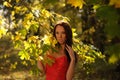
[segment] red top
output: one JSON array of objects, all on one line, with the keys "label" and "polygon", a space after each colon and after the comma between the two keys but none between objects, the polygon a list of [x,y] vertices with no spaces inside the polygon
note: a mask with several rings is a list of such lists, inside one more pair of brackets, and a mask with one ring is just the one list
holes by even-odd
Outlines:
[{"label": "red top", "polygon": [[48,56],[56,62],[52,63],[52,65],[46,64],[46,80],[66,80],[66,74],[69,64],[68,60],[66,56],[63,56],[56,58],[52,56]]}]

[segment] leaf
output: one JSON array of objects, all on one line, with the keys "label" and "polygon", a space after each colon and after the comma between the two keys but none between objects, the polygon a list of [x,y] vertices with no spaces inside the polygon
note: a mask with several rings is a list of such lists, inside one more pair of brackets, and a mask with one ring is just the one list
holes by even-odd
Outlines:
[{"label": "leaf", "polygon": [[120,0],[110,0],[109,5],[114,5],[116,9],[117,8],[120,8]]},{"label": "leaf", "polygon": [[110,57],[109,59],[109,63],[116,63],[120,58],[120,42],[119,44],[115,44],[110,46],[106,46],[106,53],[109,53]]},{"label": "leaf", "polygon": [[45,3],[46,4],[52,3],[53,4],[59,1],[57,0],[46,0]]},{"label": "leaf", "polygon": [[92,4],[100,4],[101,2],[101,0],[84,0],[87,2],[85,3]]},{"label": "leaf", "polygon": [[77,36],[76,29],[74,28],[72,28],[73,37],[76,37]]},{"label": "leaf", "polygon": [[112,8],[114,7],[108,6],[102,6],[97,9],[97,14],[96,12],[97,17],[99,17],[101,19],[108,19],[106,20],[110,19],[108,20],[118,19],[118,14],[116,10],[117,9]]},{"label": "leaf", "polygon": [[30,29],[31,33],[29,34],[32,34],[37,33],[38,29],[38,25],[33,23],[33,24],[30,25]]},{"label": "leaf", "polygon": [[16,4],[17,3],[21,0],[16,0]]},{"label": "leaf", "polygon": [[2,4],[7,7],[12,7],[12,5],[8,2],[6,1]]},{"label": "leaf", "polygon": [[19,55],[21,60],[25,60],[23,59],[28,60],[30,59],[30,58],[29,54],[24,50],[21,51],[17,54]]},{"label": "leaf", "polygon": [[27,32],[28,31],[24,28],[20,30],[19,29],[19,33],[22,35],[20,36],[26,36]]},{"label": "leaf", "polygon": [[46,44],[44,44],[42,48],[42,54],[43,54],[51,48],[51,46]]},{"label": "leaf", "polygon": [[16,35],[14,38],[15,42],[16,41],[21,39],[21,36],[20,35]]},{"label": "leaf", "polygon": [[119,29],[120,31],[120,27],[116,22],[118,21],[114,20],[115,21],[109,21],[108,24],[107,22],[105,27],[104,30],[106,32],[110,39],[111,39],[117,36],[118,37],[120,37],[120,33]]},{"label": "leaf", "polygon": [[96,4],[98,5],[93,5],[93,9],[95,10],[99,8],[100,6],[100,4]]},{"label": "leaf", "polygon": [[34,18],[33,14],[32,13],[28,13],[27,15],[26,13],[26,19],[29,19],[27,20]]},{"label": "leaf", "polygon": [[44,44],[46,44],[50,45],[51,44],[50,40],[50,36],[46,35],[45,35],[42,40],[43,40]]},{"label": "leaf", "polygon": [[67,3],[70,4],[76,8],[77,7],[79,7],[81,10],[84,4],[85,4],[84,0],[68,0]]},{"label": "leaf", "polygon": [[116,44],[109,46],[106,47],[107,51],[107,53],[112,54],[114,54],[119,55],[120,51],[120,43],[118,44]]},{"label": "leaf", "polygon": [[3,27],[0,27],[0,38],[4,35],[5,35],[7,31],[8,30]]},{"label": "leaf", "polygon": [[51,15],[52,14],[48,11],[44,9],[41,11],[41,14],[47,18],[49,18]]},{"label": "leaf", "polygon": [[30,44],[26,41],[24,41],[24,45],[25,49],[28,49],[30,46]]},{"label": "leaf", "polygon": [[13,62],[15,63],[10,65],[10,69],[16,69],[16,67],[18,63],[19,62]]},{"label": "leaf", "polygon": [[114,55],[110,56],[109,61],[109,63],[113,64],[117,62],[118,60],[117,56],[113,54]]},{"label": "leaf", "polygon": [[24,53],[25,52],[21,51],[17,54],[19,55],[21,60],[24,60],[25,56],[24,58]]},{"label": "leaf", "polygon": [[120,28],[118,22],[117,24],[119,17],[119,13],[118,15],[117,10],[110,6],[101,6],[101,7],[97,9],[97,13],[96,14],[99,19],[104,21],[105,26],[104,30],[107,34],[109,36],[112,38],[116,36],[120,36],[120,30],[119,32]]}]

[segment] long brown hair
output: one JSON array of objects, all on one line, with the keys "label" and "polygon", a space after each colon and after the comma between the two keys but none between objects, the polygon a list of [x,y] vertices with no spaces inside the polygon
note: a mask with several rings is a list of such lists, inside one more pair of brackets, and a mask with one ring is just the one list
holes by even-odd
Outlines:
[{"label": "long brown hair", "polygon": [[[60,22],[58,23],[54,26],[53,35],[56,39],[55,30],[56,32],[56,27],[59,25],[63,27],[65,31],[66,37],[66,44],[72,47],[73,42],[72,37],[72,33],[71,26],[66,22]],[[68,58],[69,63],[70,61],[71,60],[68,52],[65,48],[65,53]],[[60,47],[60,44],[58,43],[55,45],[58,47]],[[75,55],[76,60],[77,62],[76,53]]]}]

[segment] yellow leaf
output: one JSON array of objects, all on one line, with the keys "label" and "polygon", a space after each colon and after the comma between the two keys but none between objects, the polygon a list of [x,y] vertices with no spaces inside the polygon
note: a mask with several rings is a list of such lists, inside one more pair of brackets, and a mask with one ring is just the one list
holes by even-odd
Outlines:
[{"label": "yellow leaf", "polygon": [[42,40],[44,44],[50,45],[54,47],[55,47],[55,45],[57,42],[55,38],[50,34],[48,35],[44,35],[43,39]]},{"label": "yellow leaf", "polygon": [[33,14],[32,13],[28,13],[27,15],[26,13],[26,19],[30,19],[34,18]]},{"label": "yellow leaf", "polygon": [[29,40],[28,38],[29,42],[34,41],[32,42],[37,42],[37,39],[40,37],[36,36],[31,36],[30,38],[29,36]]},{"label": "yellow leaf", "polygon": [[11,2],[11,0],[8,1]]},{"label": "yellow leaf", "polygon": [[41,39],[45,42],[43,43],[46,44],[50,45],[50,37],[46,35],[45,35],[43,39]]},{"label": "yellow leaf", "polygon": [[0,24],[1,26],[3,22],[1,21],[3,20],[0,20]]},{"label": "yellow leaf", "polygon": [[110,0],[109,5],[114,5],[116,9],[117,8],[120,8],[120,0]]},{"label": "yellow leaf", "polygon": [[26,48],[27,50],[30,46],[30,44],[26,41],[24,41],[25,50]]},{"label": "yellow leaf", "polygon": [[12,16],[11,14],[11,19],[14,20],[15,19],[14,14],[15,16],[15,11],[13,11],[11,12]]},{"label": "yellow leaf", "polygon": [[12,7],[12,5],[8,2],[6,1],[2,4],[7,7]]},{"label": "yellow leaf", "polygon": [[15,14],[15,11],[12,11],[12,16],[16,15]]},{"label": "yellow leaf", "polygon": [[27,66],[28,65],[26,61],[23,61],[22,64]]},{"label": "yellow leaf", "polygon": [[43,16],[44,15],[46,17],[50,17],[51,15],[47,10],[43,9],[41,12]]},{"label": "yellow leaf", "polygon": [[20,6],[16,6],[13,8],[17,11],[16,12],[21,10],[21,7]]},{"label": "yellow leaf", "polygon": [[25,13],[28,9],[26,7],[22,6],[14,6],[15,11],[14,9],[15,13]]},{"label": "yellow leaf", "polygon": [[19,40],[21,37],[22,36],[19,35],[15,36],[15,41]]},{"label": "yellow leaf", "polygon": [[6,34],[7,31],[8,30],[3,27],[1,27],[0,30],[0,38],[4,35]]},{"label": "yellow leaf", "polygon": [[94,5],[93,8],[95,10],[99,8],[101,6],[98,4],[96,5]]},{"label": "yellow leaf", "polygon": [[118,59],[116,55],[112,55],[109,59],[109,63],[115,63],[119,60]]},{"label": "yellow leaf", "polygon": [[95,29],[93,25],[89,30],[89,33],[92,34],[95,32]]},{"label": "yellow leaf", "polygon": [[16,4],[17,3],[21,0],[16,0]]},{"label": "yellow leaf", "polygon": [[35,63],[36,65],[35,60],[30,59],[31,65],[35,65]]},{"label": "yellow leaf", "polygon": [[76,29],[73,29],[72,27],[73,37],[76,37],[77,36]]},{"label": "yellow leaf", "polygon": [[84,0],[68,0],[67,3],[70,4],[75,7],[79,7],[81,10],[84,4],[85,4]]}]

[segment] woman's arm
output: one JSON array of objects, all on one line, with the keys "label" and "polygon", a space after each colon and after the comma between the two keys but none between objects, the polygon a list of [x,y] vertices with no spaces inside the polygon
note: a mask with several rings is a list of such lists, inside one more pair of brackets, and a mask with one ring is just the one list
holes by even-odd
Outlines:
[{"label": "woman's arm", "polygon": [[50,49],[49,51],[47,51],[43,58],[41,57],[39,57],[39,59],[37,63],[37,65],[40,70],[44,75],[45,73],[45,66],[42,62],[42,60],[43,60],[47,59],[47,55],[49,55],[51,51]]},{"label": "woman's arm", "polygon": [[66,45],[66,50],[68,51],[71,61],[70,59],[70,63],[67,71],[66,78],[66,80],[72,80],[74,74],[75,62],[75,57],[74,52],[72,48],[70,46]]},{"label": "woman's arm", "polygon": [[38,69],[40,69],[40,71],[44,74],[45,73],[45,69],[44,65],[41,60],[38,60],[37,63]]},{"label": "woman's arm", "polygon": [[72,80],[74,73],[75,61],[76,60],[71,60],[71,61],[68,68],[66,76],[66,80]]}]

